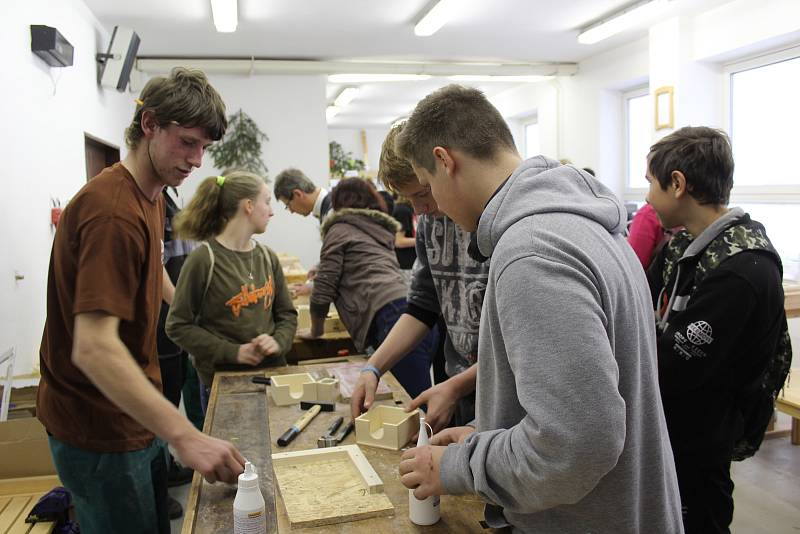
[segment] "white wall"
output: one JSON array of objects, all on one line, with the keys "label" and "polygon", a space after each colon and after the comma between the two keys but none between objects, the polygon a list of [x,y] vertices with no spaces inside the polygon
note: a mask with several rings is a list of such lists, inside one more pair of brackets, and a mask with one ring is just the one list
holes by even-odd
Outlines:
[{"label": "white wall", "polygon": [[527,119],[534,115],[539,126],[540,146],[540,153],[558,159],[558,94],[559,88],[557,82],[543,83],[527,84],[503,92],[493,96],[489,99],[507,121],[512,132],[520,154],[525,155],[525,144],[524,125]]},{"label": "white wall", "polygon": [[[96,84],[95,54],[106,49],[109,35],[80,0],[30,0],[6,12],[0,25],[0,64],[13,76],[0,86],[0,106],[7,125],[0,131],[0,142],[4,148],[3,182],[8,185],[2,198],[0,225],[6,229],[0,240],[4,253],[0,259],[0,297],[4,303],[0,311],[0,348],[15,345],[18,353],[15,374],[29,373],[38,362],[38,352],[46,311],[46,281],[53,233],[49,224],[50,196],[60,198],[64,204],[85,182],[84,131],[122,149],[125,156],[123,133],[133,114],[135,94],[100,89]],[[321,76],[210,76],[211,83],[220,91],[230,113],[241,108],[251,115],[270,139],[264,146],[264,158],[273,177],[282,169],[295,165],[321,186],[328,183],[327,127],[325,119],[325,78]],[[290,215],[279,202],[274,202],[275,215],[261,240],[276,250],[299,256],[304,265],[310,266],[317,262],[320,242],[316,219]],[[30,24],[44,24],[56,27],[76,47],[73,67],[52,70],[30,52]],[[202,167],[193,174],[181,189],[181,195],[187,202],[203,177],[219,174],[208,154]],[[21,282],[14,282],[14,271],[26,277]],[[55,93],[51,75],[58,80]]]},{"label": "white wall", "polygon": [[[38,361],[38,352],[46,311],[46,280],[53,234],[50,227],[50,197],[58,197],[65,203],[86,181],[84,146],[84,131],[116,146],[123,146],[123,131],[133,113],[133,95],[99,88],[96,81],[95,53],[106,50],[109,36],[85,5],[77,0],[25,0],[5,7],[0,24],[0,64],[6,76],[0,87],[0,108],[4,123],[0,131],[0,144],[3,148],[2,182],[4,186],[0,204],[0,301],[0,350],[12,345],[17,347],[16,375],[28,373]],[[30,24],[42,24],[54,27],[75,47],[74,66],[53,70],[30,51]],[[15,284],[15,270],[25,277]]]}]

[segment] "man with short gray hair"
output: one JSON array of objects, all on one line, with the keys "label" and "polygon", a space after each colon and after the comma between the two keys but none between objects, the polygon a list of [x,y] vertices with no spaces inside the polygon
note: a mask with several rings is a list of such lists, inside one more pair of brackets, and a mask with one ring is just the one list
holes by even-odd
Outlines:
[{"label": "man with short gray hair", "polygon": [[[278,174],[275,180],[274,195],[291,213],[299,214],[305,217],[311,214],[321,222],[330,210],[331,206],[331,200],[329,192],[325,189],[317,186],[300,170],[296,168],[287,168]],[[291,284],[290,288],[297,296],[310,295],[312,287],[311,283],[316,274],[316,265],[308,271],[308,279],[305,284]]]},{"label": "man with short gray hair", "polygon": [[274,188],[275,197],[292,213],[296,213],[305,216],[312,214],[321,222],[330,210],[331,202],[328,191],[315,185],[302,171],[296,168],[287,168],[277,175]]}]

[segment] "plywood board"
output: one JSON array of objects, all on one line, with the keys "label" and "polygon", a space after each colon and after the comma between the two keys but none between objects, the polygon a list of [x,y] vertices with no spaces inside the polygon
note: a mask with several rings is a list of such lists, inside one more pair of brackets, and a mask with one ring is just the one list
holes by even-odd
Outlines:
[{"label": "plywood board", "polygon": [[327,525],[375,517],[388,516],[394,514],[394,507],[389,499],[383,492],[383,483],[356,445],[274,454],[272,458],[276,481],[284,503],[291,528],[297,528]]},{"label": "plywood board", "polygon": [[[337,364],[326,366],[329,374],[334,377],[339,379],[340,383],[339,389],[342,400],[348,401],[352,397],[352,392],[358,380],[361,370],[365,364],[364,362],[353,362],[349,363]],[[393,399],[392,391],[383,379],[379,382],[375,398],[377,400]]]}]

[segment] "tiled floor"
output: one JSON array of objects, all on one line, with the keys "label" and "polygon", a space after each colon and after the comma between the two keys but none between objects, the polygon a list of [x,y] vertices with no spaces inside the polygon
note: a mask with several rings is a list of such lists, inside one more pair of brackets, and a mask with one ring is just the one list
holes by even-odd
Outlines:
[{"label": "tiled floor", "polygon": [[[800,446],[792,446],[787,436],[764,441],[760,451],[754,457],[742,462],[735,462],[732,467],[733,478],[735,483],[735,508],[732,534],[800,534]],[[170,494],[185,506],[190,484],[170,489]],[[171,522],[172,534],[180,533],[183,518]]]},{"label": "tiled floor", "polygon": [[765,440],[760,450],[755,456],[742,462],[733,463],[732,470],[735,485],[734,495],[735,505],[732,532],[736,534],[800,534],[800,446],[792,446],[788,437]]}]

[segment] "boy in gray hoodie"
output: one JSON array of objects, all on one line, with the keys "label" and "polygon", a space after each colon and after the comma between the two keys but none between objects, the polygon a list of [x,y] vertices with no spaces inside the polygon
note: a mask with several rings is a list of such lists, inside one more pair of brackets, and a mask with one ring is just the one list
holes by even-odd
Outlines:
[{"label": "boy in gray hoodie", "polygon": [[622,235],[627,213],[611,191],[589,174],[541,156],[522,162],[506,123],[480,91],[451,84],[427,96],[417,106],[397,142],[398,153],[410,161],[420,182],[429,186],[440,208],[465,229],[475,232],[473,256],[492,257],[479,334],[476,427],[451,427],[435,436],[430,446],[407,450],[400,465],[401,481],[421,499],[434,494],[475,493],[487,502],[486,519],[490,527],[510,526],[517,532],[682,533],[678,486],[658,388],[655,336],[647,282],[636,257]]}]

